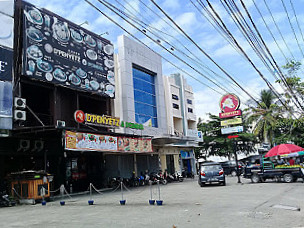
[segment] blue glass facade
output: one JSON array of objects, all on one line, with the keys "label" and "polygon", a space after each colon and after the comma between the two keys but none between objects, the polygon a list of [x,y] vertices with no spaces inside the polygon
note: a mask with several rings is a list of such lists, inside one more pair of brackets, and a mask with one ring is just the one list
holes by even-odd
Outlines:
[{"label": "blue glass facade", "polygon": [[136,68],[133,68],[133,81],[134,91],[135,113],[135,121],[140,124],[144,124],[145,123],[151,119],[152,127],[158,127],[157,116],[156,98],[155,93],[155,78],[153,74],[150,74]]}]

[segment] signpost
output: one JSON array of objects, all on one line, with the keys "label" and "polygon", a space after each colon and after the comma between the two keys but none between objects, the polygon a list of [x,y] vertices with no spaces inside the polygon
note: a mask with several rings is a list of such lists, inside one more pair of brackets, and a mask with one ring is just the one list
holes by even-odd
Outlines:
[{"label": "signpost", "polygon": [[[233,118],[236,116],[241,116],[242,114],[241,110],[238,109],[240,105],[240,101],[238,97],[236,95],[232,94],[226,94],[221,98],[220,103],[220,108],[222,112],[218,116],[222,119],[226,119],[221,121],[221,126],[229,126],[233,125],[240,124],[242,123],[242,119],[241,117]],[[227,139],[232,139],[233,141],[233,150],[235,158],[237,169],[238,183],[241,183],[240,179],[240,175],[237,156],[236,150],[237,142],[235,139],[239,137],[239,135],[228,135]],[[243,132],[243,126],[236,126],[234,127],[222,128],[221,131],[222,134],[228,134],[238,132]]]}]

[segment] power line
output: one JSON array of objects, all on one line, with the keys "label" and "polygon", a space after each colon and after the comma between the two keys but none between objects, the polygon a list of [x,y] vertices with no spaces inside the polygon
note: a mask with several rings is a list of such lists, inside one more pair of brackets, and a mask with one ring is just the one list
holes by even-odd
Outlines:
[{"label": "power line", "polygon": [[288,62],[288,60],[286,56],[282,50],[276,39],[271,31],[264,18],[260,10],[254,0],[252,0],[253,3],[258,12],[262,19],[264,24],[266,27],[268,31],[271,35],[271,36],[276,44],[278,48],[283,56],[286,62]]},{"label": "power line", "polygon": [[281,32],[281,31],[278,26],[269,7],[266,1],[267,0],[263,0],[266,7],[271,16],[272,20],[274,23],[274,24],[278,31],[284,43],[293,59],[295,59],[295,58],[286,42]]},{"label": "power line", "polygon": [[290,19],[286,6],[283,1],[284,0],[281,0],[282,4],[288,19],[289,23],[294,35],[298,46],[301,53],[304,59],[304,55],[302,49],[299,44],[295,31]]},{"label": "power line", "polygon": [[[173,45],[168,42],[162,37],[159,35],[148,29],[147,30],[149,31],[158,38],[161,39],[167,44],[173,47],[173,49],[179,52],[188,58],[197,65],[199,65],[199,68],[205,72],[209,77],[214,79],[216,83],[221,85],[223,84],[216,79],[215,79],[213,75],[212,75],[203,68],[205,68],[209,70],[217,76],[228,82],[229,84],[231,83],[234,87],[235,85],[233,84],[225,78],[219,75],[203,64],[197,60],[196,59],[198,59],[200,59],[196,56],[191,52],[193,56],[197,57],[194,59],[190,56],[182,51],[177,47]],[[136,20],[137,17],[125,7],[120,3],[116,0],[116,2],[125,9],[132,14],[135,18],[133,18],[129,15],[120,11],[117,7],[115,9],[120,12],[125,16],[132,20],[135,23],[143,27],[140,23],[146,24],[144,22],[139,19]],[[229,86],[236,92],[237,92],[230,84]],[[138,11],[134,9],[137,13]],[[113,7],[115,7],[114,5]]]},{"label": "power line", "polygon": [[296,12],[294,8],[294,6],[291,0],[290,1],[290,3],[295,17],[297,24],[298,27],[303,41],[304,43],[304,39],[302,31],[297,17]]},{"label": "power line", "polygon": [[[135,39],[146,47],[150,50],[154,52],[155,53],[154,51],[139,39],[124,28],[120,24],[115,21],[110,17],[103,12],[93,4],[89,1],[87,0],[83,0],[86,2],[94,8],[100,13],[117,26],[121,28],[123,31],[127,33]],[[175,67],[195,80],[204,85],[210,89],[221,95],[223,95],[224,94],[218,91],[201,81],[194,77],[190,74],[179,67],[175,64],[170,61],[166,58],[162,56],[163,59],[168,62]],[[103,4],[105,3],[100,2]],[[104,5],[107,7],[109,6]],[[157,53],[156,53],[156,54],[160,55]],[[155,42],[154,39],[153,41]]]},{"label": "power line", "polygon": [[[225,24],[222,20],[220,16],[218,14],[214,9],[211,4],[208,0],[206,0],[208,4],[212,11],[216,16],[221,23],[222,25],[231,36],[238,47],[246,57],[249,62],[259,75],[265,82],[269,88],[274,94],[280,102],[286,109],[286,110],[290,111],[289,109],[280,98],[276,91],[275,90],[272,85],[264,76],[260,71],[255,65],[246,53],[233,36]],[[258,101],[257,103],[259,104]],[[154,0],[150,0],[152,1]]]},{"label": "power line", "polygon": [[165,12],[163,10],[154,0],[151,0],[154,5],[172,22],[189,40],[204,54],[207,58],[211,61],[227,76],[236,84],[241,88],[241,90],[245,92],[248,96],[258,104],[260,104],[255,100],[257,99],[253,98],[251,94],[250,94],[230,75],[218,64],[199,46],[198,46],[196,42],[194,42],[192,38],[186,33],[184,31],[180,26],[176,24],[174,20]]}]

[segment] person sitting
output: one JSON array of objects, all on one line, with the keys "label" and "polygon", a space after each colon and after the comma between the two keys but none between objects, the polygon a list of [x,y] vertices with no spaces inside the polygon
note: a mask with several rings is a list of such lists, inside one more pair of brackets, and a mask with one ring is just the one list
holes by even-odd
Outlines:
[{"label": "person sitting", "polygon": [[295,160],[291,157],[289,161],[289,165],[295,165]]},{"label": "person sitting", "polygon": [[279,156],[278,155],[277,161],[277,165],[281,165],[285,164],[284,160]]}]

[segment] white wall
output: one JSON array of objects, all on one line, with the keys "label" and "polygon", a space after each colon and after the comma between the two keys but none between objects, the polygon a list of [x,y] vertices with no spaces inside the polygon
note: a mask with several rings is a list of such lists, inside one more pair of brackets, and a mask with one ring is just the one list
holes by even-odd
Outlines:
[{"label": "white wall", "polygon": [[115,115],[120,117],[122,121],[135,122],[134,94],[133,87],[132,64],[135,64],[148,70],[156,73],[155,80],[155,87],[157,111],[158,128],[145,126],[143,131],[130,129],[121,129],[122,132],[132,134],[142,135],[159,136],[167,133],[167,127],[165,101],[164,83],[162,73],[162,61],[160,56],[144,46],[125,36],[118,36],[118,47],[116,81],[117,90],[122,91],[115,97]]}]

